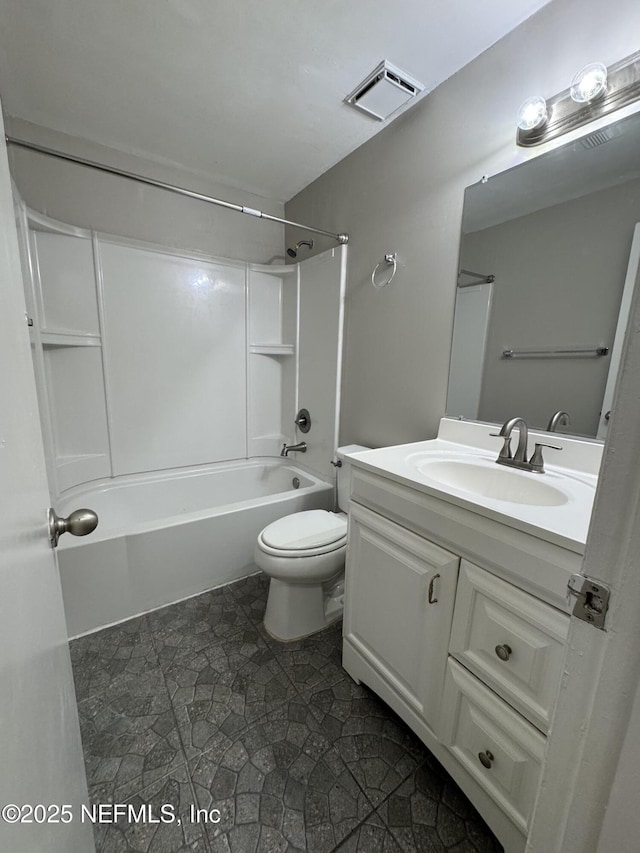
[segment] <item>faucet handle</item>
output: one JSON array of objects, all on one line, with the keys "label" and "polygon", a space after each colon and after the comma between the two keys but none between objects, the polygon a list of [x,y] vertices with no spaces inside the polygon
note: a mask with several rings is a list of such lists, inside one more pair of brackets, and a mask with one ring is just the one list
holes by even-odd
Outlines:
[{"label": "faucet handle", "polygon": [[498,456],[498,459],[512,459],[511,442],[511,436],[509,435],[506,436],[500,433],[493,433],[488,435],[492,437],[498,437],[503,439],[503,446]]},{"label": "faucet handle", "polygon": [[535,448],[530,460],[530,464],[533,471],[540,473],[544,472],[544,462],[542,454],[542,447],[560,450],[564,449],[560,446],[543,443],[535,443]]}]

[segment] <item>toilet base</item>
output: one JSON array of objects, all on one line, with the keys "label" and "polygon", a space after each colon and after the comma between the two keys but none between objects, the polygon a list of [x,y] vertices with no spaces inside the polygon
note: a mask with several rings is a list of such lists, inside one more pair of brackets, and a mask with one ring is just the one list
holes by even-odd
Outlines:
[{"label": "toilet base", "polygon": [[304,638],[322,630],[342,617],[344,594],[343,586],[339,583],[321,584],[303,584],[299,585],[281,581],[272,577],[270,583],[269,591],[264,620],[264,628],[270,636],[279,641],[288,642]]}]

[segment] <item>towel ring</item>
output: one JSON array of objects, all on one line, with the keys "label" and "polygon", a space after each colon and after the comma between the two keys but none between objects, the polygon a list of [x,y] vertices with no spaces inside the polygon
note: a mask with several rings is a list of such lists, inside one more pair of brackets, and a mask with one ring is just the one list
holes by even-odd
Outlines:
[{"label": "towel ring", "polygon": [[[375,267],[371,275],[371,282],[374,287],[378,289],[386,286],[391,283],[396,273],[397,267],[397,253],[387,253],[384,257],[384,261],[379,262]],[[382,282],[376,282],[375,278],[376,274],[382,263],[386,264],[393,267],[391,274],[387,280]]]}]

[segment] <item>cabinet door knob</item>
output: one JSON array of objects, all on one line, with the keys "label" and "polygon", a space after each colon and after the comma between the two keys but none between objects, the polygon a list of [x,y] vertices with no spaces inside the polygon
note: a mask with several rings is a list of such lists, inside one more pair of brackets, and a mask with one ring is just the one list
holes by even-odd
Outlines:
[{"label": "cabinet door knob", "polygon": [[495,647],[495,652],[499,659],[503,661],[508,661],[512,653],[512,650],[510,646],[506,644],[502,644]]},{"label": "cabinet door knob", "polygon": [[484,750],[486,751],[478,753],[478,757],[481,763],[486,769],[490,769],[494,760],[494,755],[488,750]]}]

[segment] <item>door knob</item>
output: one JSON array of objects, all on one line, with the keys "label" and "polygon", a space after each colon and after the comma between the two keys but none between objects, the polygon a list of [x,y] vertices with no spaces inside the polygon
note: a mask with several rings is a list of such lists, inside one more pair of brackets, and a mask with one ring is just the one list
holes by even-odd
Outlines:
[{"label": "door knob", "polygon": [[57,547],[59,537],[64,533],[68,532],[75,536],[84,536],[94,531],[98,524],[98,516],[94,511],[84,508],[73,511],[68,517],[64,518],[58,516],[53,508],[49,508],[48,516],[50,541],[53,548]]}]

